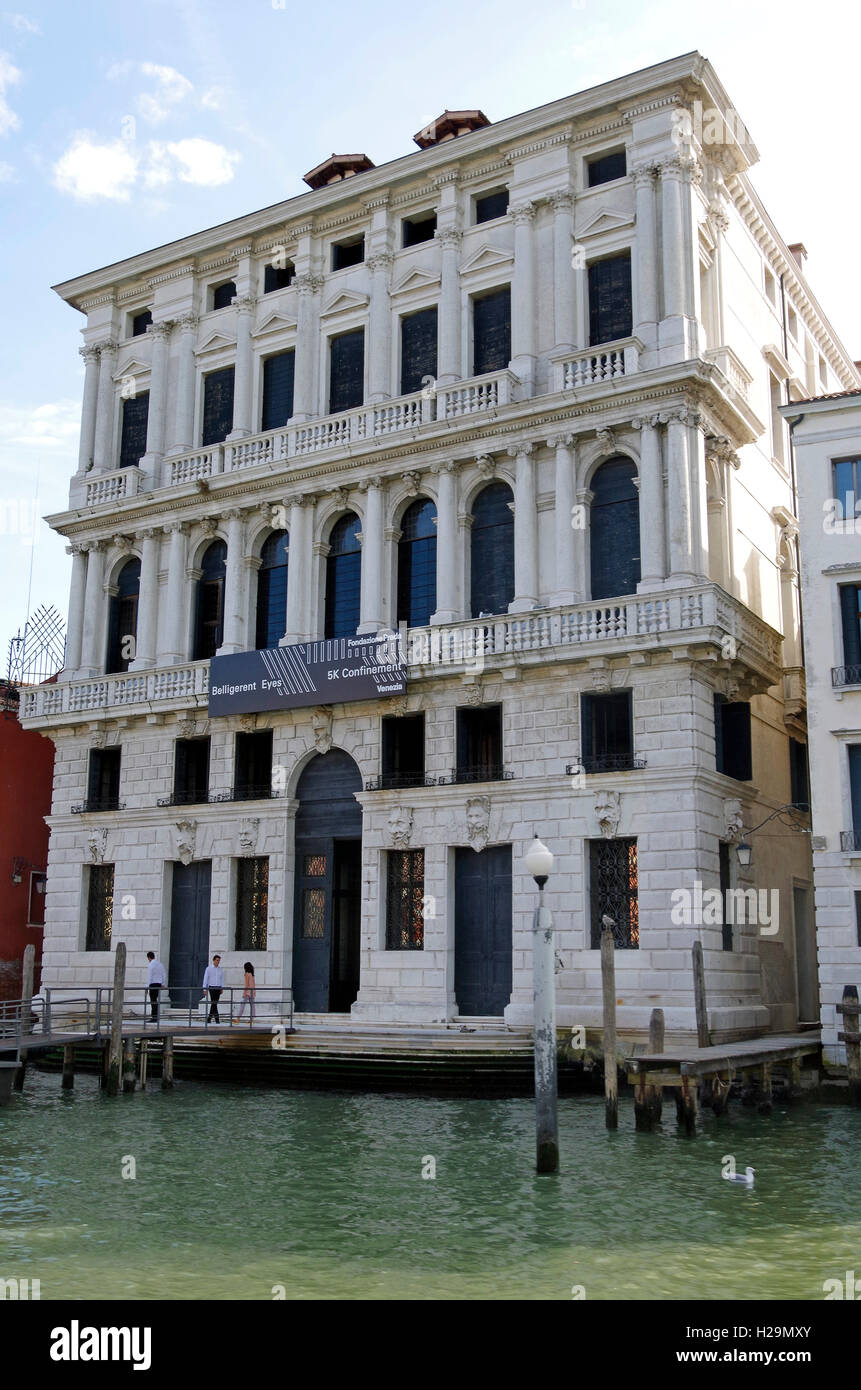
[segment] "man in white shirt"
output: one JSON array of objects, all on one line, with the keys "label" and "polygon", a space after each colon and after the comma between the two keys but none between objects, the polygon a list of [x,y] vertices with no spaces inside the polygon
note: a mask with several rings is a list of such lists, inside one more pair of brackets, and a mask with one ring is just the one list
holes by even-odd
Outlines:
[{"label": "man in white shirt", "polygon": [[217,954],[213,956],[212,965],[207,966],[204,975],[202,988],[209,992],[210,1006],[207,1022],[221,1023],[218,1008],[218,1004],[224,985],[223,971],[220,967],[221,956]]},{"label": "man in white shirt", "polygon": [[147,952],[148,967],[146,983],[147,990],[148,988],[151,1007],[151,1021],[158,1022],[159,1008],[159,997],[161,989],[166,985],[166,973],[164,967],[152,951]]}]

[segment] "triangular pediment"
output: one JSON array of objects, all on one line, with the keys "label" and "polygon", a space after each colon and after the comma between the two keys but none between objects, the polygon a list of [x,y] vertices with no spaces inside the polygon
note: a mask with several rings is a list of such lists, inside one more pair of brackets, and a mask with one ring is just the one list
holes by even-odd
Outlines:
[{"label": "triangular pediment", "polygon": [[391,297],[433,288],[439,285],[441,280],[440,274],[425,270],[418,267],[413,267],[391,288]]},{"label": "triangular pediment", "polygon": [[117,367],[113,377],[114,381],[120,381],[124,377],[131,375],[149,374],[151,370],[151,363],[132,358]]},{"label": "triangular pediment", "polygon": [[251,335],[255,338],[278,332],[288,332],[297,330],[297,320],[277,311],[269,313]]},{"label": "triangular pediment", "polygon": [[500,267],[512,264],[514,259],[513,254],[485,243],[461,266],[460,271],[461,276],[486,270],[494,270]]},{"label": "triangular pediment", "polygon": [[334,297],[321,311],[321,317],[325,318],[366,308],[369,302],[369,296],[350,291],[343,290]]},{"label": "triangular pediment", "polygon": [[577,232],[578,238],[615,231],[635,225],[633,215],[627,215],[605,208],[596,211],[590,219],[578,227]]},{"label": "triangular pediment", "polygon": [[196,348],[196,355],[213,352],[223,349],[235,349],[236,345],[236,338],[231,338],[216,329]]}]

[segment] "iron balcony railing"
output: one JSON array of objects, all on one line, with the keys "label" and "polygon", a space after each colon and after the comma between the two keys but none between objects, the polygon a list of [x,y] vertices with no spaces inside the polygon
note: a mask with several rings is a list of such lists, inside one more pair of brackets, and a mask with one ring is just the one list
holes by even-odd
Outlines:
[{"label": "iron balcony railing", "polygon": [[271,783],[257,784],[242,783],[234,785],[230,790],[224,792],[211,794],[208,800],[212,803],[275,799],[284,795],[284,790],[271,787]]},{"label": "iron balcony railing", "polygon": [[207,804],[210,799],[208,789],[187,789],[180,791],[175,791],[168,796],[157,800],[157,806],[163,807]]},{"label": "iron balcony railing", "polygon": [[438,778],[418,772],[413,773],[400,772],[396,773],[381,774],[374,778],[365,781],[365,791],[374,791],[423,787],[432,787],[437,785]]},{"label": "iron balcony railing", "polygon": [[841,832],[841,850],[845,852],[861,852],[861,828]]},{"label": "iron balcony railing", "polygon": [[450,777],[443,776],[439,778],[438,785],[449,785],[514,780],[514,772],[498,764],[481,764],[479,765],[465,765],[452,769]]},{"label": "iron balcony railing", "polygon": [[87,798],[83,803],[71,806],[71,812],[76,814],[122,810],[126,809],[126,804],[113,797]]},{"label": "iron balcony railing", "polygon": [[861,664],[851,664],[842,666],[833,667],[831,671],[832,684],[833,688],[861,685]]},{"label": "iron balcony railing", "polygon": [[566,775],[575,775],[580,772],[593,773],[640,770],[647,766],[647,759],[639,757],[634,757],[633,754],[622,753],[620,754],[589,754],[582,757],[580,761],[566,765]]}]

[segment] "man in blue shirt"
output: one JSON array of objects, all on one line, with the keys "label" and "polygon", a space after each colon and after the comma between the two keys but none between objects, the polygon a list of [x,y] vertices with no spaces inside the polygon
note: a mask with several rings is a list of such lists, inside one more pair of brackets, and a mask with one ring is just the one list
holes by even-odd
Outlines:
[{"label": "man in blue shirt", "polygon": [[223,971],[220,967],[221,956],[217,954],[213,956],[212,965],[207,966],[204,975],[202,989],[209,992],[210,1006],[207,1022],[221,1023],[218,1008],[218,1004],[224,985]]}]

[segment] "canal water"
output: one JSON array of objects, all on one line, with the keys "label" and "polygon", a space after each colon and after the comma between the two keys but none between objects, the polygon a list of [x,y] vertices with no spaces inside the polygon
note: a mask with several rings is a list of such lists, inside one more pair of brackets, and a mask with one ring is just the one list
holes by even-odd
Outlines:
[{"label": "canal water", "polygon": [[[663,1132],[636,1134],[630,1100],[621,1099],[619,1132],[605,1132],[601,1097],[574,1097],[560,1101],[561,1173],[540,1179],[533,1172],[533,1104],[527,1099],[459,1099],[278,1091],[184,1082],[170,1093],[156,1089],[108,1100],[93,1077],[78,1076],[74,1093],[60,1093],[59,1076],[28,1072],[26,1091],[0,1112],[0,1278],[39,1278],[43,1299],[271,1299],[281,1293],[297,1299],[570,1299],[576,1285],[588,1299],[823,1299],[823,1281],[861,1270],[861,1111],[818,1104],[778,1105],[768,1120],[735,1104],[723,1121],[709,1116],[695,1141],[676,1131],[674,1106],[666,1107]],[[753,1192],[722,1180],[720,1164],[727,1154],[758,1171]]]}]

